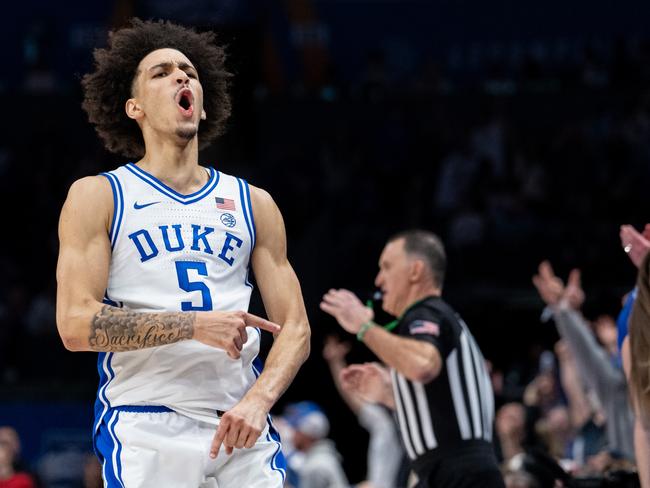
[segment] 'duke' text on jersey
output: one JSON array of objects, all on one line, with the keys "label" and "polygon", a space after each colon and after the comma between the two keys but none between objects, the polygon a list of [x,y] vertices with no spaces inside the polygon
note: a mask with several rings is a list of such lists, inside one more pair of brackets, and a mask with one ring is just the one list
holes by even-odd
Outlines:
[{"label": "'duke' text on jersey", "polygon": [[189,236],[189,232],[184,232],[188,225],[177,224],[160,226],[156,229],[141,229],[128,235],[139,254],[141,263],[157,257],[162,247],[169,252],[181,252],[189,245],[190,250],[202,252],[209,255],[215,255],[215,250],[219,250],[218,257],[230,266],[232,266],[237,256],[237,251],[243,244],[243,240],[228,231],[220,238],[215,232],[215,228],[193,224],[191,224],[191,244],[185,241],[183,234]]}]

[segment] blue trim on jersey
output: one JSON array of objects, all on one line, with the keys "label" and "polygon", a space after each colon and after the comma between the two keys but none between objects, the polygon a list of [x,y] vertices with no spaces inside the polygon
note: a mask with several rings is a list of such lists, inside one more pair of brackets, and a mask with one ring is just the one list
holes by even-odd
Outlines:
[{"label": "blue trim on jersey", "polygon": [[287,464],[285,457],[281,450],[281,440],[278,432],[273,425],[272,420],[270,415],[267,415],[267,422],[269,426],[269,431],[266,437],[270,442],[275,442],[277,445],[276,451],[272,456],[270,461],[272,470],[279,472],[282,478],[283,484],[285,480]]},{"label": "blue trim on jersey", "polygon": [[255,246],[256,240],[256,229],[253,210],[251,201],[250,190],[247,180],[242,180],[245,186],[245,190],[248,207],[248,211],[250,216],[252,232],[252,248],[256,247]]},{"label": "blue trim on jersey", "polygon": [[105,482],[105,487],[119,486],[119,483],[112,469],[111,454],[113,451],[113,439],[109,432],[106,424],[102,424],[98,433],[94,437],[95,451],[102,464],[102,476]]},{"label": "blue trim on jersey", "polygon": [[155,177],[132,163],[128,163],[124,167],[143,181],[148,184],[161,193],[178,202],[184,205],[190,204],[199,201],[212,192],[217,185],[220,179],[220,172],[216,171],[210,167],[207,168],[210,174],[208,181],[201,189],[188,195],[184,195],[178,192],[166,185]]},{"label": "blue trim on jersey", "polygon": [[113,409],[120,412],[137,413],[171,413],[175,411],[165,406],[153,405],[125,405],[114,407]]},{"label": "blue trim on jersey", "polygon": [[96,433],[100,426],[104,416],[109,407],[102,396],[104,385],[108,383],[108,378],[104,371],[103,365],[106,353],[101,351],[98,355],[97,364],[97,368],[99,376],[99,383],[95,403],[95,423],[93,431]]},{"label": "blue trim on jersey", "polygon": [[111,173],[101,173],[101,175],[107,178],[112,188],[114,209],[113,210],[113,216],[109,232],[109,235],[111,244],[111,248],[113,248],[117,239],[121,225],[124,212],[124,198],[121,184],[117,176]]},{"label": "blue trim on jersey", "polygon": [[254,235],[249,218],[247,206],[247,200],[244,193],[244,184],[242,179],[237,178],[240,194],[240,200],[242,204],[242,209],[247,227],[251,240],[251,254],[254,247]]},{"label": "blue trim on jersey", "polygon": [[[252,214],[247,207],[250,203],[250,199],[247,199],[245,195],[245,191],[248,187],[246,181],[239,178],[236,178],[239,187],[242,210],[246,224],[251,240],[248,267],[244,283],[252,289],[254,288],[249,278],[253,250],[255,245],[255,232],[254,223],[251,225]],[[249,220],[249,212],[250,214],[251,220]]]},{"label": "blue trim on jersey", "polygon": [[[97,366],[100,379],[94,408],[95,418],[94,433],[96,433],[100,427],[105,415],[110,408],[110,403],[107,398],[105,392],[108,385],[114,376],[113,370],[110,366],[110,361],[112,358],[113,353],[100,352],[98,355]],[[116,302],[112,301],[108,296],[106,291],[104,296],[103,303],[114,306],[119,306]]]},{"label": "blue trim on jersey", "polygon": [[112,429],[113,437],[117,445],[116,457],[117,471],[117,477],[123,488],[124,484],[122,478],[122,470],[121,459],[122,445],[117,436],[115,429],[117,423],[119,419],[119,411],[118,411],[113,424]]},{"label": "blue trim on jersey", "polygon": [[124,488],[124,483],[122,479],[122,469],[121,458],[122,446],[115,432],[115,427],[119,419],[119,412],[113,411],[110,420],[102,424],[100,430],[95,439],[96,445],[96,450],[102,462],[102,468],[103,476],[106,488]]},{"label": "blue trim on jersey", "polygon": [[118,208],[117,193],[113,179],[108,173],[100,173],[108,180],[112,190],[113,202],[113,214],[111,223],[109,231],[109,239],[112,246],[113,240],[113,235],[117,218],[118,212]]},{"label": "blue trim on jersey", "polygon": [[96,421],[94,431],[96,432],[100,427],[105,416],[111,407],[110,403],[106,395],[106,388],[115,376],[110,364],[113,354],[112,352],[107,353],[103,352],[98,354],[98,369],[100,377],[100,384],[98,389],[97,398],[95,409],[95,413]]},{"label": "blue trim on jersey", "polygon": [[112,473],[120,487],[124,488],[124,484],[121,478],[121,473],[122,469],[120,456],[122,447],[115,432],[115,426],[119,419],[119,412],[115,411],[107,427],[108,432],[113,442],[111,453],[110,464],[112,468]]},{"label": "blue trim on jersey", "polygon": [[[256,378],[256,379],[260,376],[262,371],[263,371],[264,365],[263,361],[262,360],[259,356],[256,356],[252,362],[251,365]],[[261,332],[259,328],[255,327],[255,331],[256,331],[258,335],[258,338],[261,342]]]},{"label": "blue trim on jersey", "polygon": [[252,367],[256,380],[261,374],[261,372],[263,368],[263,366],[259,357],[256,357],[252,365]]},{"label": "blue trim on jersey", "polygon": [[115,231],[113,245],[117,242],[123,219],[124,213],[124,198],[123,193],[122,186],[117,176],[115,176],[115,179],[117,186],[119,194],[120,209],[120,213]]},{"label": "blue trim on jersey", "polygon": [[255,288],[254,287],[250,281],[249,277],[250,273],[250,262],[249,265],[247,268],[247,270],[245,280],[245,285],[251,288],[251,290]]}]

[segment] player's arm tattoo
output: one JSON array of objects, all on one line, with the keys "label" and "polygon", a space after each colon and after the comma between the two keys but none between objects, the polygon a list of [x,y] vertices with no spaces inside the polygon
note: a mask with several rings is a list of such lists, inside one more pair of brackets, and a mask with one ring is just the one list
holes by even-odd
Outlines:
[{"label": "player's arm tattoo", "polygon": [[92,350],[122,352],[169,344],[192,338],[194,331],[195,312],[188,313],[182,312],[146,313],[132,311],[106,305],[93,317],[89,339],[89,343]]}]

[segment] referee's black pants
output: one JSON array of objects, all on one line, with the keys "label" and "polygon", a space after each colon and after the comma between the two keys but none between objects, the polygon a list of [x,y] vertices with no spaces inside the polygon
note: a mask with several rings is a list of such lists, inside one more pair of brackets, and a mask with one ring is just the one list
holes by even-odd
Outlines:
[{"label": "referee's black pants", "polygon": [[504,480],[494,458],[478,455],[470,454],[451,458],[444,458],[432,463],[428,466],[420,466],[416,471],[418,478],[417,488],[505,488]]}]

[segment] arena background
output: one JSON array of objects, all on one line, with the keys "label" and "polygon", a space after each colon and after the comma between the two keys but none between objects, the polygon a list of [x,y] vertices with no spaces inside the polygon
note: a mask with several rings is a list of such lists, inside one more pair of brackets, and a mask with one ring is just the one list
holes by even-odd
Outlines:
[{"label": "arena background", "polygon": [[[650,3],[574,0],[483,1],[419,0],[136,0],[51,2],[30,0],[5,6],[0,20],[1,62],[0,201],[3,216],[0,249],[0,423],[16,426],[23,440],[23,457],[36,471],[56,474],[62,463],[74,466],[80,452],[89,447],[92,402],[97,384],[94,353],[67,353],[57,337],[54,314],[57,215],[72,180],[116,167],[125,161],[103,149],[80,108],[80,76],[91,68],[91,49],[104,43],[108,29],[123,25],[129,17],[164,18],[218,31],[228,45],[234,80],[234,108],[227,135],[201,155],[201,162],[244,177],[273,194],[286,219],[290,258],[301,281],[313,332],[311,357],[274,411],[293,401],[308,399],[320,402],[332,420],[332,432],[351,482],[364,477],[366,435],[338,397],[320,353],[324,337],[340,329],[317,308],[321,296],[329,287],[348,287],[366,298],[372,296],[377,257],[387,236],[409,227],[424,227],[439,233],[448,244],[449,270],[445,296],[464,316],[488,359],[502,372],[510,395],[516,396],[536,370],[542,350],[551,349],[558,335],[539,320],[542,305],[530,281],[541,259],[550,258],[561,274],[580,266],[587,294],[586,315],[616,314],[622,295],[632,287],[636,272],[620,248],[617,229],[625,222],[640,228],[648,220],[646,203],[650,186]],[[355,362],[373,357],[358,343],[348,359]],[[74,485],[61,474],[58,486]],[[252,310],[262,312],[257,297]]]}]

